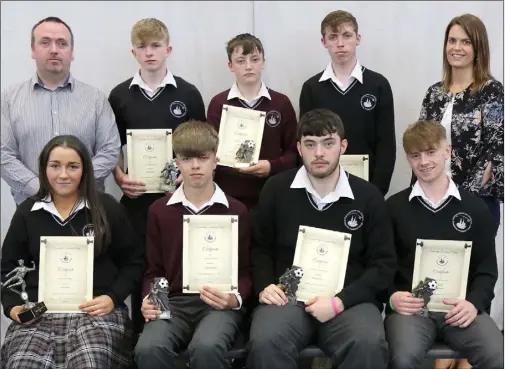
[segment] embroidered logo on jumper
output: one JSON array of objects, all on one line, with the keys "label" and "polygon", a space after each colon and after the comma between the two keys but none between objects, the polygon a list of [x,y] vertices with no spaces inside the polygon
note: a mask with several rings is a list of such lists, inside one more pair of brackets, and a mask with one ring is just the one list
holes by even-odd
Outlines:
[{"label": "embroidered logo on jumper", "polygon": [[367,110],[371,110],[375,108],[377,102],[377,98],[373,95],[369,94],[366,94],[361,97],[361,105],[363,109]]},{"label": "embroidered logo on jumper", "polygon": [[88,224],[83,227],[82,232],[83,236],[88,237],[93,237],[95,236],[94,232],[94,228],[93,224]]},{"label": "embroidered logo on jumper", "polygon": [[468,231],[471,227],[472,223],[472,219],[469,214],[461,212],[459,212],[453,216],[452,221],[453,227],[458,231],[463,233]]},{"label": "embroidered logo on jumper", "polygon": [[364,217],[362,212],[358,210],[351,210],[344,218],[344,224],[349,230],[353,231],[358,229],[362,227],[364,221]]},{"label": "embroidered logo on jumper", "polygon": [[280,124],[281,120],[281,114],[277,111],[273,110],[269,112],[268,112],[265,120],[267,124],[271,127],[275,127]]},{"label": "embroidered logo on jumper", "polygon": [[216,237],[213,232],[208,232],[205,236],[205,240],[209,243],[211,243],[215,241]]},{"label": "embroidered logo on jumper", "polygon": [[175,101],[171,103],[170,107],[170,111],[174,117],[179,118],[181,118],[185,116],[187,111],[186,105],[183,102],[179,101]]}]

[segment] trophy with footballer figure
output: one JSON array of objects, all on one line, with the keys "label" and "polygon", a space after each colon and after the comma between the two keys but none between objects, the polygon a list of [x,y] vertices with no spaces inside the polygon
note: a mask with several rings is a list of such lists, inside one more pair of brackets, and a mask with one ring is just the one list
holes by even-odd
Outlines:
[{"label": "trophy with footballer figure", "polygon": [[[20,322],[25,323],[29,322],[39,317],[48,310],[43,302],[33,303],[28,300],[28,294],[26,291],[26,283],[24,279],[27,273],[35,270],[35,264],[32,260],[32,266],[31,268],[24,266],[24,260],[21,259],[17,261],[19,265],[6,275],[6,277],[12,276],[3,283],[1,284],[1,288],[6,288],[19,295],[24,302],[24,309],[17,314]],[[19,289],[14,288],[19,286]]]}]

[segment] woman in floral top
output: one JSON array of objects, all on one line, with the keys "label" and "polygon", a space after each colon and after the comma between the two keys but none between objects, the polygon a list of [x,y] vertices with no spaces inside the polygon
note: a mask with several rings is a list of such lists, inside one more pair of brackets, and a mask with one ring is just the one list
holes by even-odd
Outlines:
[{"label": "woman in floral top", "polygon": [[[486,27],[479,18],[469,13],[452,19],[445,31],[443,58],[443,80],[430,86],[424,98],[420,115],[421,120],[437,120],[446,128],[447,138],[452,147],[451,159],[446,164],[446,170],[456,184],[482,198],[488,206],[493,217],[496,233],[500,223],[500,202],[503,202],[504,188],[504,155],[504,94],[503,85],[492,77],[490,71],[490,53]],[[458,360],[438,359],[435,363],[435,368],[472,368],[467,360]]]},{"label": "woman in floral top", "polygon": [[452,19],[445,31],[443,66],[443,80],[429,87],[422,104],[420,120],[436,120],[446,127],[447,137],[452,146],[451,162],[446,165],[447,171],[457,185],[478,195],[486,202],[493,216],[497,232],[500,221],[500,212],[499,203],[503,202],[504,188],[504,166],[503,162],[504,142],[504,94],[503,85],[492,77],[490,71],[490,54],[486,27],[479,18],[473,15],[466,14]]}]

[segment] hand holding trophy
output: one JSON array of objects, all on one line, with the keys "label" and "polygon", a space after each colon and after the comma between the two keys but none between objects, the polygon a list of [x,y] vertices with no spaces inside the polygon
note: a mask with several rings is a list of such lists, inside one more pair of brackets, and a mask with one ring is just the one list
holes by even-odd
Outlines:
[{"label": "hand holding trophy", "polygon": [[422,309],[418,314],[425,316],[428,316],[429,311],[427,306],[430,301],[430,299],[434,292],[437,288],[437,281],[434,279],[426,277],[424,281],[420,281],[418,285],[412,290],[412,296],[416,298],[422,298],[424,301],[424,305]]},{"label": "hand holding trophy", "polygon": [[293,265],[292,267],[287,269],[285,273],[279,278],[279,283],[278,287],[283,291],[288,299],[288,303],[296,305],[297,301],[296,293],[298,289],[298,285],[303,277],[303,270],[299,266]]},{"label": "hand holding trophy", "polygon": [[[28,300],[29,297],[26,291],[26,283],[24,280],[26,274],[31,271],[35,271],[35,264],[32,260],[32,266],[31,268],[24,266],[24,260],[18,260],[19,266],[14,269],[5,276],[8,277],[14,274],[10,279],[1,284],[1,288],[7,288],[19,295],[24,302],[24,307],[22,311],[17,314],[18,318],[21,323],[27,323],[41,316],[47,309],[44,302],[33,303]],[[15,289],[15,287],[19,286],[19,290]]]},{"label": "hand holding trophy", "polygon": [[160,277],[162,278],[154,278],[148,298],[150,302],[156,306],[156,308],[162,313],[156,319],[164,319],[168,320],[172,318],[171,311],[169,305],[169,300],[168,296],[169,292],[169,283],[166,278]]}]

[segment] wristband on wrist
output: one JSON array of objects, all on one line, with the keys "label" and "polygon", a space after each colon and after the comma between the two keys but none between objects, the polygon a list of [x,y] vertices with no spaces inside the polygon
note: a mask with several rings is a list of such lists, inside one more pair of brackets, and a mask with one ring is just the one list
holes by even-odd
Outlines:
[{"label": "wristband on wrist", "polygon": [[392,295],[389,300],[389,304],[391,309],[396,312],[396,308],[395,310],[393,303],[392,302]]},{"label": "wristband on wrist", "polygon": [[336,315],[338,315],[340,312],[337,305],[336,300],[336,298],[332,298],[331,301],[332,307],[335,314]]}]

